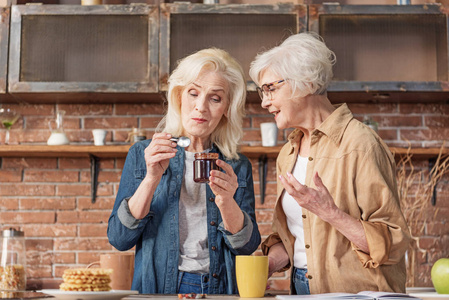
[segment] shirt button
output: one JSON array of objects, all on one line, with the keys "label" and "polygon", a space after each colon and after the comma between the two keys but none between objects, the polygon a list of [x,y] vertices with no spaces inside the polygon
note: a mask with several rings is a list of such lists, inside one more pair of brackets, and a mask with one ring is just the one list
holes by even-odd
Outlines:
[{"label": "shirt button", "polygon": [[210,197],[209,200],[210,202],[214,202],[215,199],[212,197]]},{"label": "shirt button", "polygon": [[213,246],[210,248],[214,251],[217,249],[215,248],[217,247]]},{"label": "shirt button", "polygon": [[211,226],[215,226],[216,223],[213,221],[211,221],[210,224]]},{"label": "shirt button", "polygon": [[212,277],[217,278],[218,276],[215,272],[214,274],[213,272]]},{"label": "shirt button", "polygon": [[302,215],[302,219],[303,217],[305,220],[306,216],[307,215]]},{"label": "shirt button", "polygon": [[307,276],[308,279],[312,279],[313,277],[310,275]]},{"label": "shirt button", "polygon": [[310,247],[310,245],[306,244],[305,247],[307,249],[311,248]]},{"label": "shirt button", "polygon": [[311,161],[314,159],[311,157],[309,157],[308,160]]}]

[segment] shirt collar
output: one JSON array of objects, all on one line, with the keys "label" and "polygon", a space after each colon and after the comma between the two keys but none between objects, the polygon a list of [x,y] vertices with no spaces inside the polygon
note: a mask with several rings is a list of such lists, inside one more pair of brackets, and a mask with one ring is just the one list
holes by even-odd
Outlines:
[{"label": "shirt collar", "polygon": [[[350,121],[354,118],[346,103],[335,105],[334,106],[336,109],[329,117],[325,119],[323,123],[317,128],[313,131],[312,135],[316,134],[317,132],[321,132],[329,138],[333,140],[336,145],[339,145],[343,136],[345,130]],[[288,136],[288,140],[292,143],[293,146],[298,145],[304,133],[298,129],[296,129]]]},{"label": "shirt collar", "polygon": [[316,129],[322,132],[328,137],[333,140],[336,145],[339,145],[346,129],[349,123],[353,118],[353,116],[346,103],[342,104],[336,105],[335,104],[336,110]]}]

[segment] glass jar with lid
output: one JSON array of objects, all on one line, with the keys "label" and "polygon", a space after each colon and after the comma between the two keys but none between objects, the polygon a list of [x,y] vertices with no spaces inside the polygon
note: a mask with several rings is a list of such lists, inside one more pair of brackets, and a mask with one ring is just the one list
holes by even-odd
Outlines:
[{"label": "glass jar with lid", "polygon": [[1,298],[13,298],[18,297],[19,293],[26,290],[26,253],[24,233],[13,228],[4,230],[0,239],[1,248],[0,249],[0,292]]},{"label": "glass jar with lid", "polygon": [[219,168],[216,164],[216,161],[219,157],[218,153],[195,153],[194,168],[193,173],[194,171],[194,181],[198,183],[205,183],[209,182],[210,172],[212,170],[219,170]]}]

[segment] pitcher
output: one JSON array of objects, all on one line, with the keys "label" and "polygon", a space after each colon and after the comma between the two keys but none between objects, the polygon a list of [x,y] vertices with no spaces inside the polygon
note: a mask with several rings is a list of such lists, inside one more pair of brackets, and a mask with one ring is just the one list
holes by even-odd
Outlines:
[{"label": "pitcher", "polygon": [[52,128],[52,124],[53,120],[48,122],[51,133],[51,134],[47,142],[48,145],[62,145],[69,144],[69,140],[66,135],[63,128],[63,117],[65,113],[66,112],[62,110],[58,110],[56,120],[54,121],[56,124],[56,128],[54,129]]}]

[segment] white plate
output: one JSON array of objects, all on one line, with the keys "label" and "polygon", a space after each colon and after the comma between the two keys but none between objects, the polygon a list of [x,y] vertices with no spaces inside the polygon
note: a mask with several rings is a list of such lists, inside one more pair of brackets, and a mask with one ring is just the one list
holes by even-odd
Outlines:
[{"label": "white plate", "polygon": [[130,290],[115,290],[99,292],[67,291],[62,291],[58,289],[46,289],[38,291],[46,294],[51,295],[60,300],[118,300],[129,295],[138,294],[138,291]]},{"label": "white plate", "polygon": [[445,299],[449,300],[449,294],[439,294],[436,292],[419,292],[417,293],[409,293],[409,295],[420,298],[423,300],[441,300]]}]

